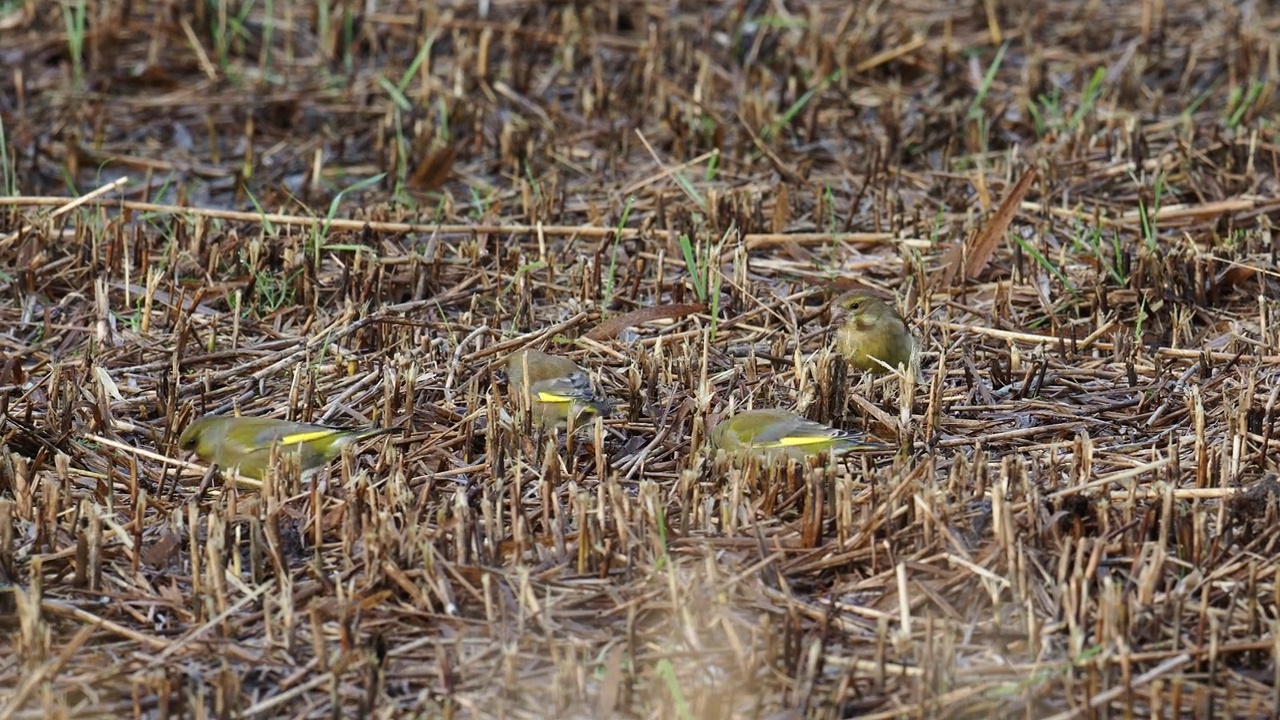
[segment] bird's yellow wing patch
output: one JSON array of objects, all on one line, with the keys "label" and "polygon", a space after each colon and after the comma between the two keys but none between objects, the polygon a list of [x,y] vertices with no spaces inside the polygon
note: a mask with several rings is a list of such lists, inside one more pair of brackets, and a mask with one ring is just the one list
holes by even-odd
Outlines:
[{"label": "bird's yellow wing patch", "polygon": [[282,445],[292,445],[305,443],[330,437],[341,432],[333,429],[319,430],[295,433],[281,436],[279,440]]},{"label": "bird's yellow wing patch", "polygon": [[811,445],[831,442],[832,437],[823,435],[793,435],[780,438],[774,442],[759,444],[760,447],[801,447]]},{"label": "bird's yellow wing patch", "polygon": [[540,402],[559,403],[565,403],[572,402],[574,398],[545,391],[541,391],[537,393],[537,398]]}]

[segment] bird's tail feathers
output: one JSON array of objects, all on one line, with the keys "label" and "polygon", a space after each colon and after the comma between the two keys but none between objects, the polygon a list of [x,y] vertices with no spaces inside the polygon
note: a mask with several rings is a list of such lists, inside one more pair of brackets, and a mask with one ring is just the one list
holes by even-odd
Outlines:
[{"label": "bird's tail feathers", "polygon": [[356,441],[360,441],[387,434],[398,432],[402,429],[398,427],[390,427],[386,428],[371,428],[359,431],[355,436]]}]

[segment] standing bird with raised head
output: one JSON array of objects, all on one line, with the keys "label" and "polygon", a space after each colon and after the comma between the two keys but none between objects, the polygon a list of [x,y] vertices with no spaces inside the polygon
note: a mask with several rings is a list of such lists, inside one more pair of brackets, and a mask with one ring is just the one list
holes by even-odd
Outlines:
[{"label": "standing bird with raised head", "polygon": [[564,427],[572,417],[576,426],[578,417],[584,414],[606,415],[613,409],[610,399],[597,391],[586,372],[569,359],[534,350],[525,350],[512,354],[506,361],[506,369],[511,393],[522,406],[527,398],[532,419],[538,425]]},{"label": "standing bird with raised head", "polygon": [[840,296],[835,302],[837,313],[836,322],[841,323],[836,333],[836,349],[852,367],[875,374],[886,373],[886,368],[909,367],[915,342],[902,317],[893,306],[879,297],[865,290],[855,290]]},{"label": "standing bird with raised head", "polygon": [[720,421],[712,430],[710,435],[712,446],[734,455],[751,455],[769,461],[791,458],[801,460],[808,456],[829,452],[838,455],[854,451],[884,449],[889,447],[881,443],[866,442],[861,434],[831,427],[788,411],[773,409],[760,409],[741,412]]},{"label": "standing bird with raised head", "polygon": [[272,446],[278,445],[278,455],[296,454],[304,479],[326,467],[347,445],[379,435],[394,432],[396,428],[342,429],[268,418],[207,415],[191,422],[179,438],[179,445],[182,450],[195,452],[204,462],[217,465],[224,470],[236,470],[241,476],[262,480],[270,467]]}]

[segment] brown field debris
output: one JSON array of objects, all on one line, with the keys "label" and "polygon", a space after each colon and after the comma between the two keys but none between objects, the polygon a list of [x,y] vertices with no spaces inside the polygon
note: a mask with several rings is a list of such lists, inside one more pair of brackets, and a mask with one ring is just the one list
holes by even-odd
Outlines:
[{"label": "brown field debris", "polygon": [[[1276,461],[1280,370],[1276,16],[1259,3],[772,2],[145,2],[0,2],[0,624],[0,717],[844,718],[1271,717],[1280,702]],[[177,436],[195,416],[234,412],[340,425],[397,427],[305,485],[288,471],[259,483],[226,481],[178,451]],[[705,451],[706,432],[728,411],[773,406],[865,433],[897,449],[808,468],[731,468]],[[522,427],[500,369],[509,352],[526,346],[569,356],[620,405],[616,413],[569,436]],[[851,375],[830,351],[830,298],[851,286],[892,297],[921,343],[914,371],[872,379]]]}]

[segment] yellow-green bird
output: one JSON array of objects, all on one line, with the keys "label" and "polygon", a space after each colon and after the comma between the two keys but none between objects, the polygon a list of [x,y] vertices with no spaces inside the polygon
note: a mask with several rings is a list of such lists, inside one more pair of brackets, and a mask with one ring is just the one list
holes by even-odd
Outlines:
[{"label": "yellow-green bird", "polygon": [[382,434],[396,432],[396,428],[345,429],[266,418],[208,415],[193,421],[180,436],[179,445],[182,450],[195,452],[202,460],[227,470],[236,469],[242,476],[261,480],[269,469],[272,445],[278,445],[278,455],[296,454],[304,477],[308,477],[327,466],[347,445]]},{"label": "yellow-green bird", "polygon": [[875,374],[886,372],[885,364],[891,368],[909,367],[914,347],[914,339],[901,316],[894,307],[884,300],[865,290],[854,290],[836,299],[837,319],[841,324],[836,334],[836,349],[852,367]]},{"label": "yellow-green bird", "polygon": [[538,425],[554,425],[563,427],[572,415],[575,421],[584,413],[607,414],[613,409],[610,399],[597,392],[586,372],[576,364],[566,358],[552,355],[536,350],[525,350],[512,354],[506,361],[506,370],[511,394],[523,405],[526,395],[530,403],[530,414]]},{"label": "yellow-green bird", "polygon": [[808,456],[828,452],[838,455],[857,450],[884,449],[887,445],[863,441],[862,435],[806,419],[792,412],[774,409],[760,409],[741,412],[719,422],[710,433],[712,445],[731,454],[749,454],[768,460],[791,458],[802,459]]}]

